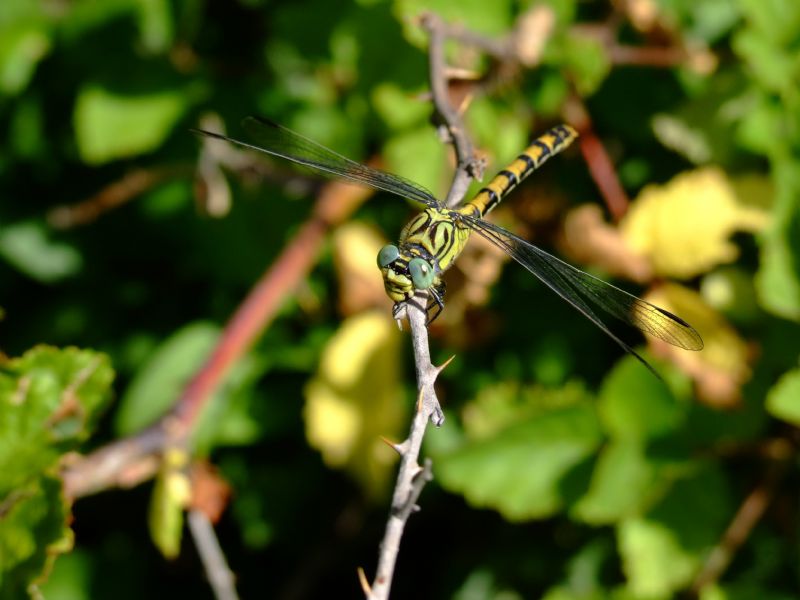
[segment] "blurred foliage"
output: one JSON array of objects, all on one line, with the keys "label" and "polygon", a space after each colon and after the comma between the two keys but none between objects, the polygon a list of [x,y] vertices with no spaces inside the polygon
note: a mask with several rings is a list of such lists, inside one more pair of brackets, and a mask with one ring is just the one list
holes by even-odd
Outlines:
[{"label": "blurred foliage", "polygon": [[[314,184],[283,165],[228,151],[208,170],[199,158],[202,142],[187,130],[215,120],[235,138],[246,114],[265,115],[357,160],[380,159],[384,167],[443,194],[452,174],[448,151],[430,123],[426,39],[416,19],[426,9],[479,34],[500,38],[535,5],[552,10],[553,29],[535,69],[503,68],[474,49],[448,43],[449,60],[464,73],[493,74],[480,80],[465,76],[468,127],[492,171],[516,155],[531,135],[564,118],[579,98],[613,161],[632,207],[619,228],[605,226],[615,243],[650,269],[648,298],[696,325],[707,349],[695,355],[650,343],[643,351],[665,379],[658,380],[564,303],[485,245],[473,242],[448,275],[448,307],[430,332],[438,361],[458,353],[438,383],[449,420],[425,438],[435,471],[403,540],[394,597],[659,600],[690,590],[703,600],[790,599],[800,590],[797,447],[800,412],[800,3],[794,0],[386,1],[14,0],[0,2],[0,291],[3,360],[0,369],[0,599],[40,593],[49,598],[211,597],[197,553],[181,530],[188,495],[184,455],[165,462],[155,483],[71,502],[63,497],[57,467],[76,449],[86,452],[145,427],[166,411],[212,350],[229,316],[309,215]],[[374,262],[376,249],[397,235],[415,207],[379,194],[333,235],[314,269],[250,352],[226,377],[193,433],[194,458],[210,458],[235,493],[217,528],[243,597],[302,598],[361,594],[354,569],[373,571],[394,472],[391,452],[379,438],[402,439],[416,394],[407,336],[397,334]],[[496,211],[496,220],[544,246],[560,245],[563,219],[576,205],[603,202],[579,152],[569,152],[548,164]],[[767,494],[769,506],[735,547],[725,529],[748,517],[745,500]],[[723,556],[731,565],[705,582],[701,576]]]}]

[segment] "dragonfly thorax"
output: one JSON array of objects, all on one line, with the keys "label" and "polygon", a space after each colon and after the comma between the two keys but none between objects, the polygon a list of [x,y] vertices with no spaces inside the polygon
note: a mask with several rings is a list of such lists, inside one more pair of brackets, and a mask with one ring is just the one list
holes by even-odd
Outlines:
[{"label": "dragonfly thorax", "polygon": [[387,295],[397,303],[409,300],[417,290],[429,290],[431,304],[441,310],[445,287],[442,277],[443,272],[447,270],[464,247],[469,237],[470,230],[461,224],[456,212],[436,207],[429,207],[410,221],[402,231],[398,245],[388,245],[383,247],[378,255],[378,264],[381,270]]}]

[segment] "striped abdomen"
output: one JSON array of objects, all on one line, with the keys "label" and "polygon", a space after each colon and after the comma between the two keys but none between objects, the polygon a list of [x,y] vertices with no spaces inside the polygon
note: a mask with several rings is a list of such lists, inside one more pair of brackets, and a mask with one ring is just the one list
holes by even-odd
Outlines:
[{"label": "striped abdomen", "polygon": [[570,145],[578,136],[576,130],[568,125],[564,124],[552,128],[538,138],[509,165],[495,176],[486,186],[482,188],[474,198],[459,210],[473,217],[476,207],[481,217],[488,213],[511,191],[523,180],[552,156],[558,153]]}]

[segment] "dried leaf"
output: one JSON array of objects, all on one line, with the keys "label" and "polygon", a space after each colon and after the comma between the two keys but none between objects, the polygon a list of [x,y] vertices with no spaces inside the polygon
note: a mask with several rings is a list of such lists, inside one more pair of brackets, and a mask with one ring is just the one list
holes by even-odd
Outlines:
[{"label": "dried leaf", "polygon": [[747,344],[721,315],[707,304],[698,293],[677,284],[666,284],[644,296],[647,301],[679,315],[695,327],[704,340],[704,349],[699,352],[691,352],[678,349],[654,338],[649,339],[658,354],[666,355],[696,381],[699,398],[712,405],[720,407],[731,407],[739,401],[740,387],[750,376]]},{"label": "dried leaf", "polygon": [[623,276],[640,284],[652,280],[652,268],[647,259],[642,256],[632,252],[619,230],[605,222],[600,206],[592,204],[586,204],[570,211],[565,220],[564,227],[564,244],[566,252],[578,263],[597,265],[610,275]]}]

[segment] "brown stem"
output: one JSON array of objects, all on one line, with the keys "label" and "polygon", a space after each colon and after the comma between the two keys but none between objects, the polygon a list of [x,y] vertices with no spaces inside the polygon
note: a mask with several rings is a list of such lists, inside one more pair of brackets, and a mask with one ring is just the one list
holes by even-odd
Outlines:
[{"label": "brown stem", "polygon": [[289,296],[314,265],[324,238],[331,228],[349,216],[370,194],[369,190],[333,181],[323,188],[312,215],[284,250],[278,259],[265,273],[230,320],[209,359],[185,388],[173,410],[154,425],[137,434],[111,443],[86,456],[75,459],[64,465],[63,475],[67,497],[77,498],[112,487],[134,485],[152,476],[157,469],[156,457],[167,447],[184,442],[202,410],[231,368],[248,350],[266,326],[270,323],[282,301]]},{"label": "brown stem", "polygon": [[719,542],[710,552],[705,562],[692,583],[690,590],[695,597],[700,595],[703,588],[719,580],[732,561],[736,553],[747,540],[755,527],[765,513],[790,465],[796,451],[789,442],[783,440],[771,450],[776,453],[775,460],[771,461],[763,479],[745,498]]},{"label": "brown stem", "polygon": [[46,218],[53,227],[59,229],[66,229],[90,223],[104,213],[120,206],[159,184],[174,178],[190,177],[193,172],[193,166],[180,164],[146,169],[137,169],[126,174],[120,179],[108,185],[89,198],[75,204],[56,207],[49,211]]},{"label": "brown stem", "polygon": [[596,184],[614,221],[619,221],[627,211],[630,201],[622,186],[613,163],[602,142],[593,130],[591,118],[584,104],[577,94],[572,94],[564,108],[564,117],[580,132],[579,145],[592,177]]}]

